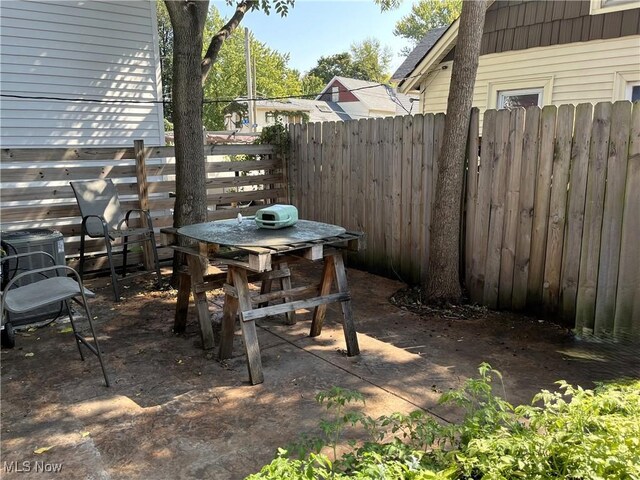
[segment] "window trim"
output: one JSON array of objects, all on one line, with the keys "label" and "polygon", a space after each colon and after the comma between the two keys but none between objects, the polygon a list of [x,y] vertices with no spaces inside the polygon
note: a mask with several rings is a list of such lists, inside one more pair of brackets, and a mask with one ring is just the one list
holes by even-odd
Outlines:
[{"label": "window trim", "polygon": [[[538,106],[542,108],[543,104],[544,88],[529,88],[527,89],[499,90],[497,92],[496,109],[504,109],[504,96],[528,95],[533,94],[538,94]],[[510,95],[504,95],[508,93]]]},{"label": "window trim", "polygon": [[334,86],[331,87],[331,101],[334,103],[338,103],[339,101],[339,87],[334,85]]},{"label": "window trim", "polygon": [[590,0],[590,15],[595,15],[607,13],[638,8],[637,0],[624,0],[617,2],[607,4],[607,0]]},{"label": "window trim", "polygon": [[631,101],[632,101],[633,88],[638,87],[640,87],[640,81],[636,82],[631,82],[627,83],[626,88],[626,92],[625,99]]},{"label": "window trim", "polygon": [[640,83],[640,71],[634,70],[629,71],[621,71],[615,72],[613,85],[612,100],[614,101],[625,100],[629,100],[629,94],[630,86],[639,85]]},{"label": "window trim", "polygon": [[542,76],[538,77],[518,77],[510,78],[494,82],[487,82],[487,109],[498,109],[498,98],[499,92],[523,90],[543,90],[540,99],[540,106],[548,105],[552,104],[553,80],[554,76]]}]

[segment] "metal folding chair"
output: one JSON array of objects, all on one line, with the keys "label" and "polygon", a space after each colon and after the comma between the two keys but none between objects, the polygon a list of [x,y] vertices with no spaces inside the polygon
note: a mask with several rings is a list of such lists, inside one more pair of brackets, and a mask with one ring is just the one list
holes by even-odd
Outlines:
[{"label": "metal folding chair", "polygon": [[[98,357],[107,387],[111,385],[105,367],[86,297],[95,297],[94,293],[84,287],[80,277],[75,270],[67,266],[56,265],[53,256],[47,252],[37,251],[3,257],[3,262],[29,256],[42,255],[50,259],[52,266],[25,271],[16,275],[9,281],[1,294],[0,309],[0,317],[3,329],[12,329],[10,323],[5,323],[8,317],[7,312],[19,314],[38,309],[48,305],[63,302],[68,314],[81,359],[85,361],[81,346],[85,346],[89,351]],[[77,329],[70,304],[71,299],[75,301],[84,308],[86,316],[93,339],[93,346]]]},{"label": "metal folding chair", "polygon": [[[122,268],[122,277],[126,277],[127,269],[127,257],[129,244],[141,244],[148,241],[152,250],[158,284],[161,285],[161,276],[154,232],[150,214],[147,210],[132,209],[123,214],[116,187],[110,179],[97,179],[84,181],[74,181],[70,182],[78,203],[82,218],[79,273],[82,278],[84,274],[85,250],[85,236],[104,239],[111,274],[115,300],[119,302],[120,296],[116,272],[113,257],[112,241],[122,238],[122,252],[123,257]],[[131,216],[134,212],[138,214],[138,218],[147,222],[134,228],[130,227]],[[151,272],[146,271],[139,274],[146,274]]]}]

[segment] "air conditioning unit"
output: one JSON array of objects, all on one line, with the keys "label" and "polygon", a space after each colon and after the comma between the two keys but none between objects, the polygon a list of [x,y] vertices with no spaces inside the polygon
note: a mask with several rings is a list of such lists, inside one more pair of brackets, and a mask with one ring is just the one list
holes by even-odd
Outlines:
[{"label": "air conditioning unit", "polygon": [[[57,265],[65,265],[65,254],[63,236],[59,231],[46,229],[26,229],[8,232],[0,232],[0,240],[7,255],[43,251],[52,255]],[[16,275],[25,271],[51,266],[50,259],[41,255],[3,261],[1,273],[2,281],[2,289]],[[7,321],[14,326],[24,325],[54,318],[65,312],[64,302],[57,304],[51,304],[40,309],[18,314],[8,313]],[[38,274],[40,279],[44,274],[40,273],[28,276],[16,283],[20,286],[36,281]],[[48,276],[53,276],[56,272],[47,272]]]}]

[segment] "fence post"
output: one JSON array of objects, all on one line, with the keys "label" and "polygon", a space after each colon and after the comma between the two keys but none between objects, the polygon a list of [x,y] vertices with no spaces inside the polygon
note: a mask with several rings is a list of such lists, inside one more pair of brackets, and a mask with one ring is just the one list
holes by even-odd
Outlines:
[{"label": "fence post", "polygon": [[[148,184],[147,182],[146,159],[144,144],[144,140],[134,140],[134,153],[136,166],[137,190],[140,210],[149,210]],[[143,249],[143,262],[146,270],[151,270],[155,268],[151,249],[149,245],[145,242],[142,247]],[[143,226],[148,227],[146,224],[146,219],[143,215],[141,218],[141,222]]]}]

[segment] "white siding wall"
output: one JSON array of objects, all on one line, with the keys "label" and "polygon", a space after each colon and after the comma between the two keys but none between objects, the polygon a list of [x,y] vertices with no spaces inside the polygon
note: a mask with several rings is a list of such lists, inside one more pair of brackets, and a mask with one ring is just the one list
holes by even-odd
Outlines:
[{"label": "white siding wall", "polygon": [[[474,94],[473,105],[483,111],[488,108],[495,108],[495,99],[494,93],[497,85],[528,85],[533,88],[547,84],[544,103],[558,105],[571,103],[575,104],[588,102],[613,101],[623,99],[623,94],[619,84],[621,76],[629,81],[640,80],[640,36],[629,36],[622,38],[535,48],[525,50],[485,55],[480,58]],[[445,112],[451,74],[451,62],[441,64],[447,69],[440,69],[430,75],[422,85],[421,106],[424,113]]]},{"label": "white siding wall", "polygon": [[138,102],[130,104],[57,101],[44,99],[16,99],[3,96],[0,111],[0,141],[3,147],[36,146],[131,146],[134,139],[143,139],[147,145],[164,145],[162,103],[144,103],[161,100],[159,60],[154,2],[147,0],[119,1],[76,0],[66,1],[45,1],[1,0],[0,5],[0,90],[3,95],[92,99],[101,100],[126,100]]}]

